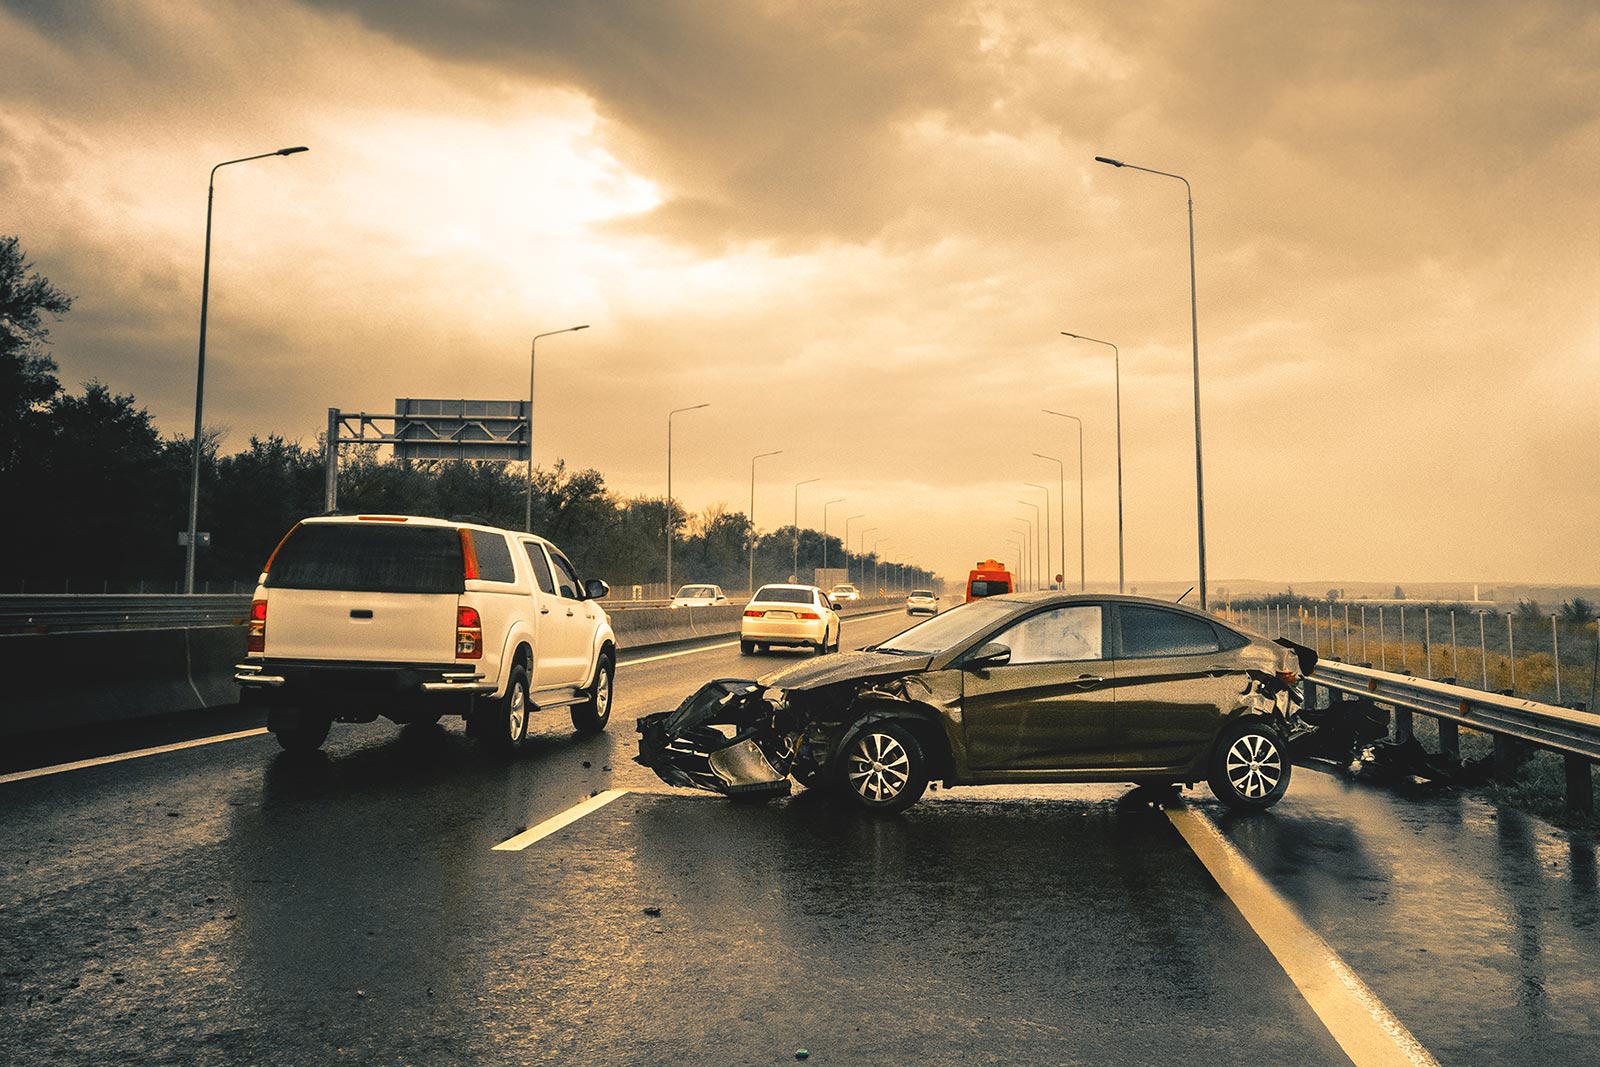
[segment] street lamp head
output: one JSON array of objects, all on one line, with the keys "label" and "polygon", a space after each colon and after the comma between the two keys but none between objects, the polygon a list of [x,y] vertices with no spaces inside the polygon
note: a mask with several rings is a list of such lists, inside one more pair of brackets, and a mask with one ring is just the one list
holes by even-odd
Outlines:
[{"label": "street lamp head", "polygon": [[1038,458],[1042,458],[1050,461],[1059,463],[1062,462],[1059,458],[1035,452],[1031,454]]},{"label": "street lamp head", "polygon": [[1096,156],[1094,161],[1110,165],[1120,168],[1124,166],[1123,162],[1112,158],[1100,156]]},{"label": "street lamp head", "polygon": [[1082,339],[1079,335],[1069,332],[1065,331],[1061,331],[1061,335],[1071,338],[1078,339]]},{"label": "street lamp head", "polygon": [[308,148],[304,146],[296,146],[278,149],[275,154],[281,156],[286,156],[294,154],[306,152]]},{"label": "street lamp head", "polygon": [[568,332],[572,332],[589,328],[589,324],[582,324],[584,325],[579,325],[569,328]]}]

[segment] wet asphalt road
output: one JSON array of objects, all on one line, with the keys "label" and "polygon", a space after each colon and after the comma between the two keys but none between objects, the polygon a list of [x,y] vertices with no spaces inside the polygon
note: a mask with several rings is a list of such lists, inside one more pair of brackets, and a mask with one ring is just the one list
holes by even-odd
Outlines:
[{"label": "wet asphalt road", "polygon": [[[1,786],[0,1063],[761,1064],[788,1062],[804,1047],[814,1063],[1349,1063],[1322,1023],[1164,814],[1123,788],[1051,787],[939,791],[898,819],[860,818],[805,793],[756,809],[666,787],[632,762],[634,716],[674,705],[708,676],[746,676],[805,655],[781,652],[751,660],[724,646],[661,659],[624,656],[611,730],[595,739],[573,735],[563,710],[545,716],[531,748],[509,762],[485,754],[453,727],[337,726],[321,756],[286,758],[265,735]],[[1595,843],[1451,791],[1401,796],[1302,768],[1283,803],[1262,817],[1231,818],[1202,789],[1185,792],[1442,1064],[1592,1063],[1600,1019],[1600,925]],[[629,794],[521,852],[492,852],[493,844],[613,787]],[[844,647],[884,638],[905,621],[847,621]],[[195,724],[166,723],[143,743],[165,743]]]}]

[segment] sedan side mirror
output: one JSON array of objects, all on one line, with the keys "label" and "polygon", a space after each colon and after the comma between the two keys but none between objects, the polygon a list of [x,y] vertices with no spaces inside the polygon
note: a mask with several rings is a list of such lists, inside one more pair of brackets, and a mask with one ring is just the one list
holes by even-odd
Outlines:
[{"label": "sedan side mirror", "polygon": [[596,600],[604,599],[611,592],[608,584],[602,580],[596,579],[589,579],[585,585],[585,599]]},{"label": "sedan side mirror", "polygon": [[1005,665],[1010,662],[1011,650],[1009,646],[996,642],[989,642],[974,650],[962,664],[962,669],[981,672],[991,668]]},{"label": "sedan side mirror", "polygon": [[842,606],[840,601],[830,601],[830,605],[832,609],[836,611],[840,610]]}]

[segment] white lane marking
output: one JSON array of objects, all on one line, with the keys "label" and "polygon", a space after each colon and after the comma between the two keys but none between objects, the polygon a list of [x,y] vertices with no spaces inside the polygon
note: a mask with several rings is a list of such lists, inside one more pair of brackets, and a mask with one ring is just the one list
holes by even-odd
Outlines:
[{"label": "white lane marking", "polygon": [[[618,667],[635,665],[733,647],[741,643],[735,640],[690,649],[660,654],[634,659],[619,659]],[[882,618],[900,612],[891,610],[872,614],[847,617],[853,620],[864,621]]]},{"label": "white lane marking", "polygon": [[139,758],[249,737],[260,736],[268,732],[264,727],[100,757],[57,765],[0,775],[0,784],[36,778]]},{"label": "white lane marking", "polygon": [[599,794],[494,846],[492,850],[501,851],[520,851],[543,838],[575,822],[627,794],[627,789],[612,789]]},{"label": "white lane marking", "polygon": [[619,666],[629,666],[689,655],[737,646],[739,642],[735,640],[679,651],[661,654],[634,659],[626,659],[619,661]]},{"label": "white lane marking", "polygon": [[1308,928],[1288,903],[1238,851],[1206,814],[1186,808],[1167,808],[1166,815],[1270,951],[1356,1067],[1439,1067],[1439,1063],[1320,936]]}]

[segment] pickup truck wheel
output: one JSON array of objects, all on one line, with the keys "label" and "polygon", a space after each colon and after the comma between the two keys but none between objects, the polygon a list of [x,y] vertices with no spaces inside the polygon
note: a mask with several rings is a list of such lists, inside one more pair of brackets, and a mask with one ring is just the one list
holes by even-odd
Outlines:
[{"label": "pickup truck wheel", "polygon": [[528,692],[528,676],[525,668],[519,664],[512,668],[505,695],[493,709],[484,713],[484,721],[479,724],[479,738],[492,748],[507,752],[520,748],[526,739],[529,715]]},{"label": "pickup truck wheel", "polygon": [[331,717],[305,714],[288,717],[272,726],[272,731],[284,751],[295,753],[317,751],[325,741],[331,728]]},{"label": "pickup truck wheel", "polygon": [[614,666],[610,656],[602,656],[597,665],[594,681],[588,691],[588,700],[572,707],[570,713],[574,727],[578,732],[591,734],[603,731],[609,719],[613,694],[614,678]]}]

